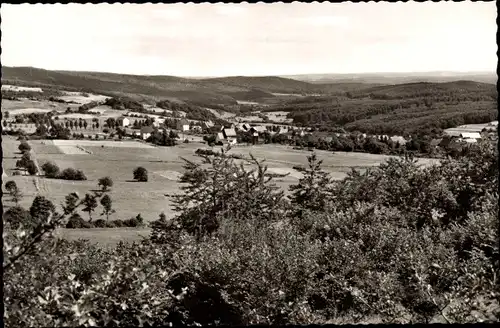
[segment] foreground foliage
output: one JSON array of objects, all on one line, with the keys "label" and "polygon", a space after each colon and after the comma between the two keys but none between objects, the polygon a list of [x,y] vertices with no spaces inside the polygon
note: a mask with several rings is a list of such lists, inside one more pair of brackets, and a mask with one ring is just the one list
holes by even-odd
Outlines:
[{"label": "foreground foliage", "polygon": [[[298,324],[337,323],[403,323],[428,322],[461,323],[483,321],[495,322],[500,318],[498,276],[498,167],[496,146],[482,142],[463,158],[446,160],[437,166],[422,168],[410,157],[393,160],[363,174],[354,171],[343,181],[331,181],[324,173],[314,155],[309,158],[309,167],[303,170],[304,176],[294,188],[288,200],[274,184],[275,176],[267,173],[264,164],[256,160],[237,160],[222,152],[216,156],[205,156],[202,164],[186,161],[182,194],[172,196],[178,215],[168,222],[163,214],[154,224],[151,238],[135,244],[120,244],[115,248],[103,249],[83,241],[70,242],[52,238],[38,238],[41,233],[52,229],[79,204],[72,202],[59,216],[49,201],[41,196],[28,213],[16,208],[5,221],[4,248],[4,294],[6,326],[146,325],[187,324]],[[26,219],[15,222],[16,214]]]}]

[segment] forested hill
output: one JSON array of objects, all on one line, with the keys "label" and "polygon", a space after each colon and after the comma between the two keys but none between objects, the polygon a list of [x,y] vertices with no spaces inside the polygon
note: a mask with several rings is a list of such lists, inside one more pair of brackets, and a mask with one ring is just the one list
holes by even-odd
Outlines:
[{"label": "forested hill", "polygon": [[205,105],[218,104],[236,104],[237,100],[258,101],[268,98],[274,98],[276,93],[297,94],[304,95],[317,94],[328,95],[341,93],[350,90],[357,90],[375,85],[371,84],[353,83],[341,84],[336,83],[319,85],[296,80],[272,76],[264,77],[246,77],[242,76],[204,79],[191,79],[172,76],[150,76],[92,72],[54,71],[28,67],[4,67],[2,69],[2,83],[57,87],[63,89],[133,97],[142,96],[156,100],[161,100],[166,97]]},{"label": "forested hill", "polygon": [[314,126],[327,129],[341,126],[349,130],[357,130],[370,133],[404,134],[417,133],[427,133],[431,130],[444,129],[464,124],[484,123],[497,119],[497,96],[496,85],[469,81],[456,81],[447,83],[416,83],[386,86],[379,86],[357,91],[348,92],[343,96],[306,97],[270,107],[265,111],[286,111],[296,124],[308,126]]}]

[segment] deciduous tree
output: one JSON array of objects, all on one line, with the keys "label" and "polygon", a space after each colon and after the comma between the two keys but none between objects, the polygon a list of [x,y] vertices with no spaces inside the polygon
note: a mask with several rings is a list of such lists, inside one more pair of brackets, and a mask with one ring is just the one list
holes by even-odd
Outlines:
[{"label": "deciduous tree", "polygon": [[83,207],[82,211],[87,212],[88,212],[89,216],[89,222],[93,221],[92,220],[92,213],[97,207],[98,206],[97,201],[95,196],[88,194],[86,194],[85,197],[82,202]]},{"label": "deciduous tree", "polygon": [[108,191],[108,188],[111,188],[113,185],[113,180],[108,176],[101,178],[98,181],[98,185],[102,190],[104,192]]},{"label": "deciduous tree", "polygon": [[113,213],[115,213],[115,211],[112,207],[112,200],[110,196],[106,194],[102,197],[100,202],[104,209],[101,215],[105,214],[106,215],[106,219],[109,220],[109,215]]},{"label": "deciduous tree", "polygon": [[147,170],[143,167],[137,167],[133,172],[133,176],[135,180],[137,180],[141,182],[147,182],[148,180],[148,174]]}]

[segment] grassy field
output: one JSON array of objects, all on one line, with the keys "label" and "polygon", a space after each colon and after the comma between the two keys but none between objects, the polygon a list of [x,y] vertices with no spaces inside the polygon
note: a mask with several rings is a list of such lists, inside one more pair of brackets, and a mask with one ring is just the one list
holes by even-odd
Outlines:
[{"label": "grassy field", "polygon": [[[194,153],[197,148],[208,148],[200,143],[181,144],[175,147],[158,147],[136,141],[47,140],[29,140],[39,165],[49,161],[56,163],[62,169],[70,167],[83,170],[89,180],[83,181],[71,181],[25,176],[12,176],[15,162],[19,156],[17,148],[19,141],[9,136],[3,136],[2,143],[4,154],[3,165],[8,176],[4,181],[13,180],[18,184],[25,196],[21,202],[22,206],[29,207],[34,197],[39,194],[49,198],[59,209],[66,195],[76,191],[81,196],[97,189],[98,179],[109,175],[115,183],[110,192],[116,212],[110,219],[127,219],[140,213],[145,221],[156,220],[162,211],[169,219],[176,214],[171,210],[168,195],[179,192],[179,185],[176,180],[183,172],[181,156],[190,160],[201,161]],[[290,173],[286,177],[277,179],[277,184],[286,190],[291,184],[296,184],[301,177],[300,173],[292,168],[296,165],[307,165],[308,151],[295,150],[290,147],[275,145],[260,145],[251,147],[234,146],[229,153],[247,155],[253,154],[257,159],[264,159],[269,171],[275,173]],[[386,160],[389,156],[358,153],[335,153],[323,151],[316,151],[318,157],[324,161],[323,166],[334,179],[342,179],[352,167],[362,169],[375,166]],[[106,242],[122,238],[136,240],[143,230],[102,229],[79,232],[62,230],[62,236],[70,238],[93,236]],[[133,182],[133,170],[139,166],[143,166],[148,170],[149,182]],[[102,217],[100,205],[92,215],[94,220]],[[13,205],[9,198],[4,197],[4,206],[8,207]],[[436,160],[421,159],[421,164],[429,164]],[[81,212],[82,217],[88,218],[88,213]],[[213,149],[220,150],[220,146]]]},{"label": "grassy field", "polygon": [[2,104],[1,108],[2,112],[8,111],[12,115],[25,113],[24,109],[39,109],[39,112],[45,112],[54,110],[58,111],[63,112],[69,107],[75,110],[80,105],[76,104],[64,104],[53,102],[43,101],[39,101],[24,99],[16,101],[4,99],[2,99]]}]

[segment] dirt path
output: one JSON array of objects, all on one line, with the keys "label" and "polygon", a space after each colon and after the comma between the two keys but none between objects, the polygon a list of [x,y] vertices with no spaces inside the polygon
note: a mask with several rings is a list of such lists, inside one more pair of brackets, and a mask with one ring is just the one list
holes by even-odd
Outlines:
[{"label": "dirt path", "polygon": [[31,152],[31,157],[37,169],[37,173],[35,177],[33,178],[33,182],[37,191],[37,193],[40,193],[47,194],[49,191],[48,187],[45,181],[41,176],[42,176],[42,171],[37,159],[35,151],[34,152],[33,147],[30,152]]}]

